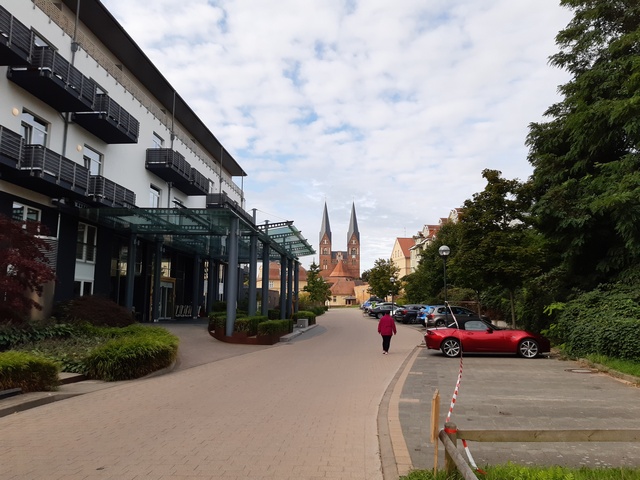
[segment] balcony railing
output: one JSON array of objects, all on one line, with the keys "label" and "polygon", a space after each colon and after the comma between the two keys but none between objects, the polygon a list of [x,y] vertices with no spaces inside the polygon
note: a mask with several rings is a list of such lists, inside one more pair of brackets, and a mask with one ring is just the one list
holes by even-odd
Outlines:
[{"label": "balcony railing", "polygon": [[17,169],[17,167],[24,154],[24,140],[21,135],[0,125],[0,163]]},{"label": "balcony railing", "polygon": [[16,19],[4,8],[0,5],[0,65],[28,65],[30,61],[31,51],[33,40],[33,34],[29,28]]},{"label": "balcony railing", "polygon": [[87,130],[103,140],[107,143],[137,143],[139,132],[139,122],[115,101],[106,94],[97,94],[93,111],[74,113],[73,120]]},{"label": "balcony railing", "polygon": [[210,182],[208,178],[192,166],[190,174],[189,183],[188,185],[178,186],[183,192],[189,195],[207,195],[209,192],[209,188]]},{"label": "balcony railing", "polygon": [[145,167],[164,180],[168,182],[177,183],[189,182],[191,171],[191,165],[188,163],[183,155],[170,149],[162,148],[156,149],[147,149]]},{"label": "balcony railing", "polygon": [[112,206],[119,206],[123,207],[130,206],[135,206],[136,197],[134,192],[100,175],[91,175],[90,180],[88,194],[94,201],[103,205]]},{"label": "balcony railing", "polygon": [[32,54],[30,67],[10,67],[7,76],[17,84],[60,112],[71,112],[92,111],[96,98],[96,86],[95,82],[82,74],[56,51],[48,47],[34,47]]},{"label": "balcony railing", "polygon": [[88,191],[90,174],[88,169],[81,165],[47,148],[40,145],[25,145],[25,154],[19,165],[20,170],[28,172],[33,176],[40,178],[65,190],[72,191],[86,197]]}]

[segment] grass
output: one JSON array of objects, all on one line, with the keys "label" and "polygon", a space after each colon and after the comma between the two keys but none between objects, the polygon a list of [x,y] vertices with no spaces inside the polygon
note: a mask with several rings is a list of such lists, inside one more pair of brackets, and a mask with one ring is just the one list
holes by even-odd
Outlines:
[{"label": "grass", "polygon": [[640,382],[640,363],[632,361],[612,358],[602,355],[595,354],[587,355],[587,360],[595,364],[604,366],[612,370],[625,374],[638,377],[638,382]]},{"label": "grass", "polygon": [[[618,468],[588,468],[584,467],[577,469],[565,467],[528,467],[512,464],[508,464],[482,468],[485,474],[476,473],[477,479],[488,480],[640,480],[640,469]],[[400,480],[462,480],[462,476],[458,474],[447,476],[444,471],[438,471],[437,476],[433,476],[432,471],[422,470],[416,470],[405,476],[400,477]]]}]

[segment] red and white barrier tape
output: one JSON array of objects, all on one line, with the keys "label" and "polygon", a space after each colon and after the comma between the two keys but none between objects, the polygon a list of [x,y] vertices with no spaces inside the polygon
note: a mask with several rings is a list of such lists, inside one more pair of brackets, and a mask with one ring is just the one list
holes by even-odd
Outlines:
[{"label": "red and white barrier tape", "polygon": [[[445,422],[448,423],[452,415],[454,407],[456,403],[460,387],[463,369],[463,355],[462,346],[460,343],[460,363],[458,376],[456,384],[450,405],[449,411]],[[465,439],[461,439],[465,451],[469,460],[470,466],[480,473],[485,474],[485,472],[477,466],[472,456]],[[459,326],[456,318],[451,310],[451,314],[458,328]],[[457,433],[453,432],[447,431],[448,429],[444,430],[448,433]],[[448,309],[448,303],[447,306]]]}]

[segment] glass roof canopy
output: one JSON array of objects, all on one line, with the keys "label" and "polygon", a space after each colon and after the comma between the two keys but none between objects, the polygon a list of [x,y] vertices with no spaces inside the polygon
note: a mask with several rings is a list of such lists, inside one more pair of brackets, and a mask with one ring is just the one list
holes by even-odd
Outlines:
[{"label": "glass roof canopy", "polygon": [[227,258],[227,240],[233,219],[238,217],[240,226],[238,262],[250,263],[250,238],[257,235],[258,241],[257,258],[262,259],[262,249],[268,244],[270,248],[270,259],[280,260],[282,254],[292,259],[315,254],[314,250],[291,221],[255,226],[251,218],[242,210],[226,203],[203,209],[181,208],[89,208],[80,209],[80,216],[86,220],[94,222],[122,233],[135,234],[150,241],[160,241],[181,251],[222,260]]}]

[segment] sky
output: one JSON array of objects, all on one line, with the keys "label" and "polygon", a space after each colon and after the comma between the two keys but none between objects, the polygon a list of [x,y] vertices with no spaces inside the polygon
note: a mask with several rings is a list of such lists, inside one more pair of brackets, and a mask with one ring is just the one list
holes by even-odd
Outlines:
[{"label": "sky", "polygon": [[[247,212],[257,208],[257,223],[291,220],[317,252],[323,209],[326,201],[332,233],[333,250],[345,250],[351,207],[355,204],[361,241],[361,272],[373,267],[376,259],[389,259],[396,238],[416,235],[425,224],[433,225],[486,186],[480,172],[487,168],[500,170],[505,178],[525,180],[532,174],[525,144],[529,123],[543,121],[543,112],[560,99],[557,87],[570,79],[567,73],[549,65],[549,57],[558,51],[554,38],[572,19],[572,12],[560,6],[558,0],[101,0],[107,8],[248,174],[233,179],[244,191]],[[318,255],[300,258],[304,268],[318,259]]]}]

